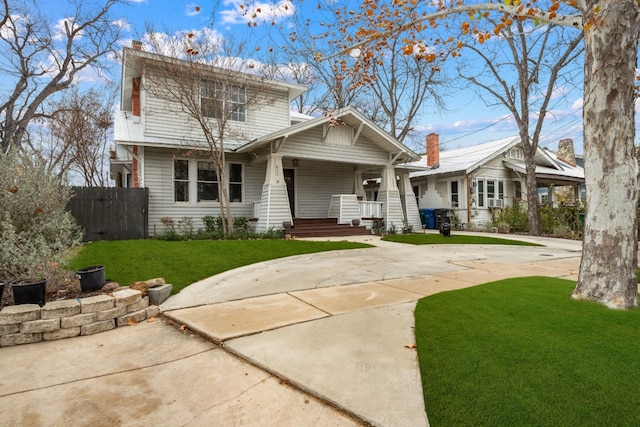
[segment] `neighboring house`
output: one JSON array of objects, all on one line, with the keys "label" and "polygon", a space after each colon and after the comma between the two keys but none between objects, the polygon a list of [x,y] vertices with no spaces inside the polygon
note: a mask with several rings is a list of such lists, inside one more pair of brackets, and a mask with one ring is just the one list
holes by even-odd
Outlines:
[{"label": "neighboring house", "polygon": [[[293,223],[304,218],[334,218],[339,224],[351,224],[354,218],[371,227],[374,218],[382,218],[386,226],[409,224],[420,228],[419,212],[410,185],[408,163],[417,161],[420,157],[352,108],[345,108],[323,117],[313,118],[290,111],[290,102],[306,90],[305,86],[279,81],[269,81],[267,101],[255,110],[244,105],[246,92],[252,90],[249,83],[237,83],[233,100],[240,105],[232,119],[235,133],[225,139],[227,173],[232,215],[250,218],[254,228],[258,231],[283,228],[283,223]],[[215,169],[207,157],[207,145],[199,127],[184,113],[166,108],[170,101],[160,99],[146,86],[152,83],[148,76],[156,63],[164,57],[142,51],[134,45],[134,49],[124,48],[120,110],[115,113],[114,146],[111,157],[111,174],[121,186],[149,188],[149,233],[160,232],[161,217],[191,217],[195,226],[200,229],[202,216],[219,215],[218,184]],[[363,184],[365,179],[382,179],[376,200],[367,200]],[[211,85],[222,70],[210,66],[210,75],[201,83]],[[238,82],[250,81],[245,74],[238,73]],[[203,98],[210,92],[202,90],[202,106],[211,101]]]},{"label": "neighboring house", "polygon": [[[439,135],[431,134],[427,136],[427,153],[416,166],[429,166],[428,170],[412,172],[410,178],[418,204],[420,208],[450,209],[457,219],[458,223],[467,226],[480,226],[492,221],[493,217],[497,211],[515,203],[526,203],[526,183],[524,157],[519,137],[512,137],[464,148],[439,152]],[[572,186],[579,199],[579,187],[584,181],[584,172],[581,167],[558,159],[554,153],[538,148],[536,155],[536,179],[539,187],[552,188],[562,186]]]}]

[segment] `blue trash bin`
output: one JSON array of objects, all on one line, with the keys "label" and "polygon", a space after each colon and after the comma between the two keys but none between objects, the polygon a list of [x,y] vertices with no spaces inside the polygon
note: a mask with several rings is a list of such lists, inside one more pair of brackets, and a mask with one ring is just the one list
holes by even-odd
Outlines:
[{"label": "blue trash bin", "polygon": [[436,217],[434,208],[424,208],[420,209],[420,213],[421,221],[423,224],[424,228],[429,229],[436,229]]}]

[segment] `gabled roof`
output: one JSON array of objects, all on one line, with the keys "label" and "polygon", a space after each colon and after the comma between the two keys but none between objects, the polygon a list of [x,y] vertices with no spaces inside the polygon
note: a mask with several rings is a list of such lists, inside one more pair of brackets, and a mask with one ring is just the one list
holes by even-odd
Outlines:
[{"label": "gabled roof", "polygon": [[[121,79],[122,92],[121,97],[123,99],[127,89],[131,90],[132,78],[139,76],[139,69],[138,65],[139,61],[144,60],[160,62],[166,61],[187,66],[189,62],[185,60],[166,56],[160,54],[129,48],[124,48],[123,53],[123,59]],[[274,88],[279,88],[288,92],[290,102],[309,89],[306,86],[273,79],[262,79],[257,75],[239,71],[234,71],[234,77],[236,73],[241,84],[244,80],[250,86],[252,82],[256,83],[256,79],[261,79],[260,84],[266,84]],[[211,65],[201,64],[195,64],[195,65],[212,74],[228,74],[229,70]]]},{"label": "gabled roof", "polygon": [[304,121],[283,129],[255,139],[244,145],[239,147],[234,151],[241,152],[248,152],[282,138],[288,138],[296,134],[327,124],[334,120],[339,120],[347,125],[355,127],[362,125],[361,135],[367,138],[377,145],[390,153],[400,153],[398,160],[400,162],[409,162],[419,159],[419,155],[415,153],[390,135],[352,107],[348,107],[334,111],[331,114]]},{"label": "gabled roof", "polygon": [[[447,174],[451,175],[460,174],[469,174],[491,160],[502,155],[520,143],[520,137],[514,136],[476,145],[448,151],[441,151],[439,155],[439,165],[423,171],[411,173],[411,178]],[[570,165],[558,159],[554,153],[538,147],[536,154],[536,175],[541,178],[571,182],[579,182],[584,180],[584,170],[579,166]],[[524,174],[525,168],[524,162],[514,159],[503,159],[503,165]],[[418,164],[414,163],[411,165],[427,165],[427,160],[425,155]]]},{"label": "gabled roof", "polygon": [[[478,168],[488,161],[505,152],[520,142],[519,137],[508,137],[499,140],[453,150],[440,151],[439,158],[439,166],[428,170],[412,173],[410,177],[416,177],[450,173],[456,173],[467,174]],[[419,166],[423,166],[427,165],[427,160],[425,154],[417,164],[413,163],[412,165]]]}]

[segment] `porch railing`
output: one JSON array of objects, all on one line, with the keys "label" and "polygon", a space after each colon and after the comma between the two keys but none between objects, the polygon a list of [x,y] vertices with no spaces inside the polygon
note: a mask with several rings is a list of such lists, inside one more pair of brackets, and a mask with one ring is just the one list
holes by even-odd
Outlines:
[{"label": "porch railing", "polygon": [[364,201],[358,201],[359,209],[361,218],[382,218],[382,202]]}]

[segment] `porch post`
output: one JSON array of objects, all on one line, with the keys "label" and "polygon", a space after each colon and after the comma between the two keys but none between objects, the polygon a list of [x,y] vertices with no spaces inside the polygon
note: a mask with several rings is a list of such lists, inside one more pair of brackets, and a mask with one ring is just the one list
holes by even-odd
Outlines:
[{"label": "porch post", "polygon": [[408,172],[404,171],[400,173],[399,190],[404,213],[404,217],[406,224],[412,226],[413,230],[416,231],[421,229],[421,223],[418,206]]},{"label": "porch post", "polygon": [[364,188],[363,182],[362,173],[361,171],[355,171],[354,175],[354,194],[356,194],[356,196],[361,198],[361,200],[366,201],[366,194]]},{"label": "porch post", "polygon": [[378,193],[378,201],[382,203],[382,213],[385,223],[385,228],[388,229],[395,226],[396,229],[401,230],[404,224],[403,223],[404,218],[402,204],[400,197],[400,193],[396,183],[396,173],[393,165],[386,165],[382,171],[381,184]]},{"label": "porch post", "polygon": [[283,173],[282,158],[282,154],[270,154],[267,158],[267,169],[261,197],[260,211],[256,231],[261,232],[269,230],[270,228],[279,229],[283,229],[282,222],[287,221],[292,222],[292,218],[286,185]]}]

